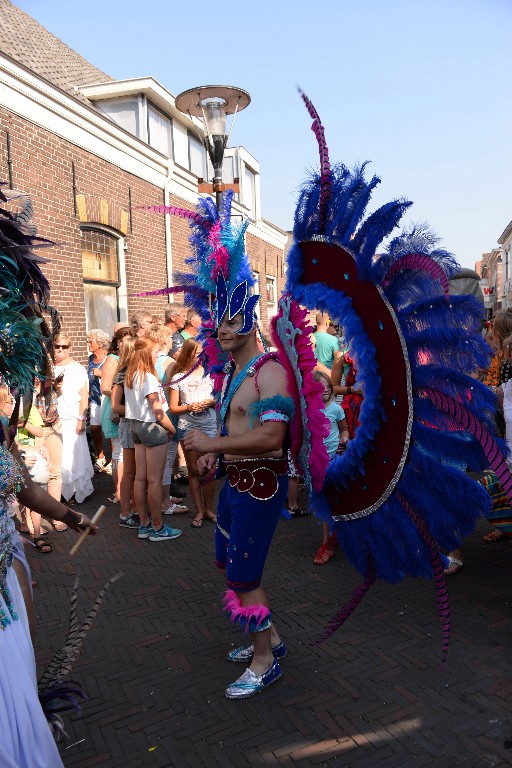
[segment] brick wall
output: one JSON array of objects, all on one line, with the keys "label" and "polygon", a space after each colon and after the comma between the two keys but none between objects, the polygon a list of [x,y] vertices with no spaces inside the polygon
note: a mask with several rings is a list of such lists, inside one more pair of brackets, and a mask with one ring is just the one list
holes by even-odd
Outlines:
[{"label": "brick wall", "polygon": [[[7,146],[6,131],[10,135],[13,187],[29,194],[32,199],[38,234],[54,241],[57,245],[43,252],[52,262],[42,267],[51,284],[51,302],[61,313],[65,332],[72,338],[74,356],[83,363],[87,356],[85,313],[80,242],[80,222],[106,224],[124,235],[128,309],[128,315],[142,308],[162,317],[167,301],[166,297],[139,298],[129,295],[137,292],[161,288],[167,284],[164,216],[135,209],[137,205],[163,204],[163,191],[18,116],[0,108],[0,180],[8,181]],[[266,275],[276,276],[278,297],[284,285],[282,251],[247,233],[246,246],[254,269],[259,272],[262,297],[260,313],[263,327],[268,325],[265,291]],[[185,260],[190,254],[188,222],[171,216],[171,233],[173,272],[187,271]],[[190,209],[190,204],[173,195],[171,204]],[[75,167],[77,214],[74,209],[72,162]],[[129,190],[131,190],[132,213],[131,228],[129,220]],[[175,300],[183,300],[179,294]]]},{"label": "brick wall", "polygon": [[[52,262],[42,267],[52,286],[51,301],[62,314],[64,328],[73,340],[74,356],[83,361],[86,355],[85,315],[80,244],[80,219],[74,212],[72,166],[74,161],[77,194],[107,201],[113,211],[129,211],[129,188],[131,188],[132,206],[163,203],[162,190],[79,148],[15,115],[0,109],[0,179],[8,180],[6,130],[10,135],[13,181],[13,186],[31,195],[34,208],[34,218],[39,234],[56,242],[56,246],[43,252]],[[133,231],[128,230],[125,239],[127,294],[144,290],[163,287],[167,284],[165,249],[164,216],[133,210]],[[128,297],[128,314],[143,308],[160,315],[165,301],[157,298],[132,298]],[[103,220],[98,207],[98,224]]]}]

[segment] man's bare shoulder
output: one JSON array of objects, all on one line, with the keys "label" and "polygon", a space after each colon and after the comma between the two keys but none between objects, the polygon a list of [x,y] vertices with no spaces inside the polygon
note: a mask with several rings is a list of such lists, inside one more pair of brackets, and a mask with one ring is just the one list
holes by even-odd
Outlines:
[{"label": "man's bare shoulder", "polygon": [[282,365],[274,359],[270,359],[262,365],[258,372],[258,387],[260,391],[260,399],[264,397],[269,397],[275,394],[280,394],[284,396],[289,396],[286,373]]}]

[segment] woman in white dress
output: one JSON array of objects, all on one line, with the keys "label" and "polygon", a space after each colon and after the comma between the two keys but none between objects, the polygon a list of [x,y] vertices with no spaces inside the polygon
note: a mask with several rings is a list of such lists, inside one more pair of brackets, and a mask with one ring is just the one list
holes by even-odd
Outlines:
[{"label": "woman in white dress", "polygon": [[70,356],[71,340],[65,335],[60,333],[55,342],[55,374],[56,378],[63,374],[58,403],[59,416],[62,424],[63,448],[62,471],[62,495],[67,501],[73,497],[79,504],[94,491],[92,479],[94,473],[85,433],[88,404],[88,376],[85,367]]}]

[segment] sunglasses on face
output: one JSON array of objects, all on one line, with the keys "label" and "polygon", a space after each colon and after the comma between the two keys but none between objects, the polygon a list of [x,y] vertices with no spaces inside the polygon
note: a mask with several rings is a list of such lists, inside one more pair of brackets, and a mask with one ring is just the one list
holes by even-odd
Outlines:
[{"label": "sunglasses on face", "polygon": [[69,349],[70,345],[55,344],[54,347],[56,349]]}]

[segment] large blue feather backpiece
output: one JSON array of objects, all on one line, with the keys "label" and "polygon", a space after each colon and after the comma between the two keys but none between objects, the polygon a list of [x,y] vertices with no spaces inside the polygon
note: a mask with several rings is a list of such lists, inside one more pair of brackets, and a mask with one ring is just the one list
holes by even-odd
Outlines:
[{"label": "large blue feather backpiece", "polygon": [[435,578],[446,655],[449,630],[449,611],[440,550],[456,549],[490,507],[489,494],[467,473],[492,467],[512,499],[512,480],[506,465],[504,444],[495,437],[494,418],[496,402],[494,393],[470,375],[489,364],[490,350],[482,338],[483,305],[471,296],[449,296],[449,280],[459,268],[453,256],[438,247],[437,239],[424,224],[401,232],[383,249],[382,242],[392,234],[411,202],[395,200],[364,217],[373,190],[380,181],[376,176],[367,181],[365,164],[350,172],[344,165],[331,166],[320,118],[310,101],[303,95],[320,149],[320,173],[307,180],[300,194],[294,221],[294,242],[288,257],[287,289],[295,301],[311,310],[324,311],[342,326],[364,393],[358,429],[345,454],[335,458],[329,466],[322,492],[313,494],[312,505],[317,516],[328,522],[348,558],[365,579],[325,632],[324,639],[342,624],[377,577],[395,584],[406,576]]}]

